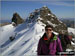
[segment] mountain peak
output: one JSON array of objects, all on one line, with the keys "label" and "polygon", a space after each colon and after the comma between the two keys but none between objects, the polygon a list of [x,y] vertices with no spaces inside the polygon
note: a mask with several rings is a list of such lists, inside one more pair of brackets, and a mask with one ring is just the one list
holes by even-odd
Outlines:
[{"label": "mountain peak", "polygon": [[31,13],[29,17],[29,20],[30,18],[32,22],[37,20],[38,23],[38,20],[47,25],[48,24],[52,25],[54,27],[54,31],[59,33],[62,32],[65,34],[66,32],[67,34],[67,26],[59,20],[56,16],[56,15],[53,14],[47,6],[44,6],[41,8],[33,10],[35,11]]},{"label": "mountain peak", "polygon": [[43,7],[47,7],[45,4]]},{"label": "mountain peak", "polygon": [[15,24],[20,24],[24,22],[24,21],[20,16],[18,13],[14,13],[12,18],[12,22],[17,23]]}]

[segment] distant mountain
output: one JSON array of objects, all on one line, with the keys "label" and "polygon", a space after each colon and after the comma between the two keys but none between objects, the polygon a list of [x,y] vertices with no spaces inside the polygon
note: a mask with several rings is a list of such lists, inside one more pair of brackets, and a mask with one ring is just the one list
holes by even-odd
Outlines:
[{"label": "distant mountain", "polygon": [[24,22],[24,21],[20,16],[18,13],[14,13],[11,21],[17,23],[15,24],[20,24]]},{"label": "distant mountain", "polygon": [[1,20],[0,22],[0,26],[4,26],[9,24],[13,22],[18,23],[16,24],[20,24],[24,22],[24,21],[20,16],[18,13],[14,13],[12,19],[10,20]]},{"label": "distant mountain", "polygon": [[67,25],[67,27],[70,27],[75,28],[75,23],[73,22],[75,22],[74,18],[69,18],[71,19],[60,19],[61,21]]},{"label": "distant mountain", "polygon": [[0,20],[0,25],[2,23],[6,23],[6,22],[10,23],[12,21],[10,20]]},{"label": "distant mountain", "polygon": [[68,19],[66,20],[74,20],[74,18],[58,18],[62,20]]},{"label": "distant mountain", "polygon": [[10,20],[1,20],[0,23],[0,27],[3,26],[7,25],[11,23]]},{"label": "distant mountain", "polygon": [[0,27],[10,24],[9,22],[4,22],[6,23],[2,23],[1,22]]}]

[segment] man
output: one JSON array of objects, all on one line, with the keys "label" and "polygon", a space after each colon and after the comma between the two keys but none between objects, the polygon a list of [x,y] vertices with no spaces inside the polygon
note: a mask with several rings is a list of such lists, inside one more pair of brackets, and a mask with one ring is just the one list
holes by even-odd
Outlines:
[{"label": "man", "polygon": [[69,38],[68,34],[64,34],[63,32],[60,32],[58,36],[60,39],[63,51],[66,51],[67,45],[70,44],[71,44],[71,42]]},{"label": "man", "polygon": [[57,51],[60,52],[62,51],[61,43],[59,39],[53,32],[53,27],[51,25],[47,25],[45,28],[45,32],[41,39],[39,41],[37,50],[37,54],[40,55],[56,55]]}]

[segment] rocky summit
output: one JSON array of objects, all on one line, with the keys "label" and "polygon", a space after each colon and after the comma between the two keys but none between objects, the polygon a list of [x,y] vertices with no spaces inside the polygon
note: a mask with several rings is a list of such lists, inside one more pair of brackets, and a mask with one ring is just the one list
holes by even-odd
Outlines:
[{"label": "rocky summit", "polygon": [[18,13],[14,13],[12,18],[12,22],[17,23],[15,24],[20,24],[24,22],[24,21],[20,16]]},{"label": "rocky summit", "polygon": [[40,21],[46,25],[49,24],[53,26],[54,27],[54,31],[59,33],[63,33],[66,34],[67,32],[67,28],[66,24],[65,24],[59,20],[56,16],[56,14],[55,16],[47,6],[43,6],[42,8],[36,9],[35,8],[34,12],[30,13],[29,19],[35,21],[32,19],[36,19],[35,18],[39,21]]}]

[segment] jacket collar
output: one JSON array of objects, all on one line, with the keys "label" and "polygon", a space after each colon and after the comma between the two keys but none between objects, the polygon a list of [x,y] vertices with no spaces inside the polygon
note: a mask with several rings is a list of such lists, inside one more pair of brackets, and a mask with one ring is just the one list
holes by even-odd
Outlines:
[{"label": "jacket collar", "polygon": [[[47,35],[46,37],[46,32],[45,35],[43,37],[44,40],[48,40]],[[53,39],[55,35],[56,34],[52,33],[51,39]]]}]

